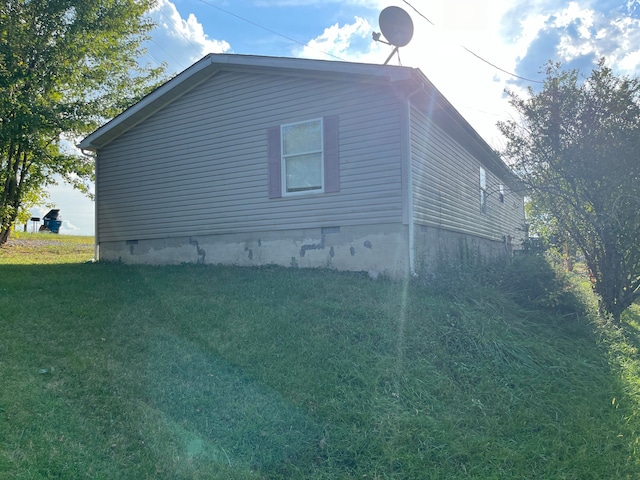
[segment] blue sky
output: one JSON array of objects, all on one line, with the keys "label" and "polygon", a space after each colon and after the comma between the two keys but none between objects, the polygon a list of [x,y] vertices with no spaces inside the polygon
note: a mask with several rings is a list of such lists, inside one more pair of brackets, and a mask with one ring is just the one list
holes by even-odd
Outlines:
[{"label": "blue sky", "polygon": [[[157,7],[148,14],[157,24],[147,45],[148,53],[139,60],[154,65],[165,62],[170,74],[177,73],[208,53],[228,53],[313,58],[383,64],[392,47],[372,41],[372,32],[379,31],[378,17],[381,10],[392,5],[402,7],[412,18],[415,32],[412,41],[399,52],[402,65],[420,68],[488,143],[498,149],[504,144],[495,126],[496,121],[513,118],[504,95],[504,89],[508,88],[524,95],[528,86],[536,88],[543,64],[551,59],[588,73],[601,56],[617,73],[635,76],[640,73],[640,0],[418,0],[408,1],[362,0],[158,0]],[[50,189],[51,203],[61,210],[63,221],[61,233],[90,235],[94,233],[93,203],[64,184]],[[49,209],[44,207],[32,213],[42,216]],[[395,56],[390,63],[399,64]]]}]

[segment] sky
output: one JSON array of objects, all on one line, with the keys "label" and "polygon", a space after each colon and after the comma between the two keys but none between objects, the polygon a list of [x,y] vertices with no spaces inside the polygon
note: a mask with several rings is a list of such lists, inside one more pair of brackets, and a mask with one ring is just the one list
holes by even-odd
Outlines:
[{"label": "sky", "polygon": [[[541,87],[545,62],[561,62],[565,68],[577,68],[587,76],[600,58],[619,75],[639,76],[640,71],[640,0],[423,0],[401,1],[367,0],[158,0],[156,7],[148,14],[156,24],[146,45],[147,51],[139,60],[154,67],[164,62],[168,76],[178,73],[209,53],[225,53],[307,58],[383,64],[393,50],[391,46],[372,40],[372,32],[380,32],[378,21],[380,12],[388,6],[399,6],[412,18],[414,32],[411,42],[392,57],[389,63],[420,69],[491,147],[500,150],[505,144],[496,127],[497,121],[517,118],[505,96],[505,88],[525,97],[529,86],[535,91]],[[59,209],[63,221],[61,234],[94,235],[94,203],[69,186],[62,184],[50,190],[50,203]],[[49,210],[45,206],[31,210],[34,215],[42,216]]]}]

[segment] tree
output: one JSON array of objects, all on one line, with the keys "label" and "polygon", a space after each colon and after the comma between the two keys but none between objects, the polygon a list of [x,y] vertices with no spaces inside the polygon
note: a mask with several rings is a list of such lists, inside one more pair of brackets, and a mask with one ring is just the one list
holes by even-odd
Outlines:
[{"label": "tree", "polygon": [[140,98],[158,81],[163,69],[139,65],[137,59],[144,52],[142,45],[153,25],[144,14],[153,6],[154,0],[5,0],[0,7],[0,246],[6,242],[19,211],[29,199],[40,198],[45,188],[55,182],[55,176],[61,177],[86,193],[95,168],[91,158],[70,153],[69,142],[93,130],[101,122],[114,116]]},{"label": "tree", "polygon": [[500,122],[499,128],[508,140],[504,155],[514,166],[529,190],[538,211],[550,216],[561,230],[584,254],[588,268],[595,282],[594,289],[599,296],[601,311],[619,322],[621,313],[640,296],[640,157],[640,81],[636,78],[617,76],[601,61],[587,78],[582,79],[577,71],[563,71],[559,64],[549,64],[543,88],[538,94],[529,88],[529,98],[523,99],[509,91],[510,102],[520,115],[519,121]]}]

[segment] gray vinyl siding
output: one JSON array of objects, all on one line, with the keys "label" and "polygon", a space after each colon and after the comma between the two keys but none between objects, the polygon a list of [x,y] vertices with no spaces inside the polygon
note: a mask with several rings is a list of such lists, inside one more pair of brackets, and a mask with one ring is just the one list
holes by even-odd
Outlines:
[{"label": "gray vinyl siding", "polygon": [[[436,227],[489,239],[501,241],[504,236],[510,235],[514,238],[522,236],[520,230],[524,221],[523,198],[505,186],[504,203],[499,200],[499,185],[507,183],[500,179],[477,159],[450,137],[447,132],[416,108],[411,108],[411,153],[412,177],[414,196],[414,221],[419,224]],[[485,167],[488,196],[486,213],[481,213],[480,200],[480,183],[479,174],[481,166]]]},{"label": "gray vinyl siding", "polygon": [[[298,77],[223,72],[203,83],[98,151],[97,174],[97,212],[99,241],[126,240],[205,234],[265,231],[347,225],[401,223],[402,208],[400,128],[401,105],[388,89],[369,84]],[[340,147],[340,192],[270,199],[268,193],[267,129],[277,125],[322,117],[326,115],[338,115]]]}]

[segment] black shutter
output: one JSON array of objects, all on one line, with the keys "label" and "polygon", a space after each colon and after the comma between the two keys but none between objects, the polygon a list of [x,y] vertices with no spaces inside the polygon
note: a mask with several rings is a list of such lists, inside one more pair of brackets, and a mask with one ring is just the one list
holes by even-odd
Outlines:
[{"label": "black shutter", "polygon": [[281,175],[281,130],[279,125],[275,127],[270,127],[267,132],[268,148],[268,180],[269,198],[279,198],[282,196]]},{"label": "black shutter", "polygon": [[324,144],[324,192],[336,192],[340,191],[340,166],[338,116],[333,116],[328,116],[323,118]]}]

